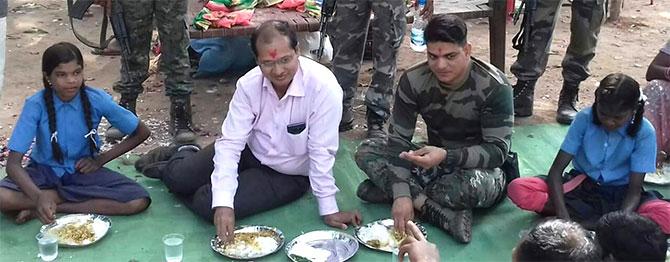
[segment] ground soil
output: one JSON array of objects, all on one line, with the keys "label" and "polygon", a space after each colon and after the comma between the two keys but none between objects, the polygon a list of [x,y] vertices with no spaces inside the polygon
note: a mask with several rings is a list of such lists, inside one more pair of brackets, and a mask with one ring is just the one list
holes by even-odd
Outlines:
[{"label": "ground soil", "polygon": [[[77,42],[72,33],[66,13],[66,2],[59,0],[10,0],[7,22],[7,44],[5,82],[0,104],[0,145],[5,144],[21,111],[24,99],[43,88],[40,69],[41,54],[46,47],[60,41],[69,41],[77,44],[84,51],[86,80],[87,84],[105,89],[118,99],[118,95],[110,89],[119,76],[119,58],[92,55],[89,48]],[[592,77],[581,84],[579,106],[588,106],[592,101],[594,87],[601,78],[612,72],[626,72],[645,84],[644,76],[646,68],[664,42],[670,39],[670,1],[657,1],[651,6],[649,0],[630,0],[625,2],[620,22],[605,24],[602,28],[596,56],[591,65]],[[229,101],[240,73],[196,81],[192,99],[195,126],[200,138],[199,143],[206,144],[214,140],[220,133],[220,126],[225,116]],[[562,82],[560,63],[569,41],[570,7],[562,8],[553,39],[547,71],[537,84],[535,116],[517,120],[517,124],[550,123],[554,122],[556,103]],[[144,83],[145,89],[138,102],[138,114],[153,131],[152,137],[135,151],[143,152],[158,145],[165,145],[171,142],[167,126],[169,99],[164,95],[162,81],[155,75]],[[362,138],[365,132],[364,109],[362,102],[364,92],[370,81],[372,62],[366,61],[361,71],[359,92],[356,98],[356,128],[344,135],[350,138]],[[488,29],[488,19],[468,20],[470,40],[474,47],[474,56],[487,60],[489,52]],[[425,55],[411,51],[407,42],[401,48],[398,63],[398,76],[408,67],[425,59]],[[100,8],[92,8],[93,16],[74,24],[85,34],[94,40],[99,29]],[[517,27],[509,23],[507,32],[506,71],[512,84],[516,81],[508,70],[517,53],[510,45],[512,36],[517,32]]]}]

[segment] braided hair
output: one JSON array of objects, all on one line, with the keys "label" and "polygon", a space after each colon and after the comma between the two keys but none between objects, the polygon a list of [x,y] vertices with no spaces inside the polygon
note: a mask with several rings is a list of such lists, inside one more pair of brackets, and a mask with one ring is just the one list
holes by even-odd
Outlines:
[{"label": "braided hair", "polygon": [[635,137],[641,127],[643,121],[644,107],[645,102],[641,93],[639,83],[630,76],[620,73],[614,73],[607,76],[601,81],[599,86],[595,91],[595,101],[592,107],[594,125],[601,125],[601,121],[598,117],[598,105],[604,106],[612,112],[623,112],[629,110],[634,110],[635,112],[633,119],[626,132],[630,137]]},{"label": "braided hair", "polygon": [[[55,68],[61,64],[75,61],[84,69],[83,57],[79,49],[73,44],[66,42],[61,42],[51,46],[44,51],[42,61],[43,83],[46,90],[43,94],[44,101],[46,106],[48,117],[49,130],[51,134],[50,140],[52,149],[52,153],[54,157],[59,163],[63,163],[63,155],[58,140],[56,113],[54,105],[53,95],[54,91],[47,76],[50,76]],[[80,92],[80,97],[83,108],[84,117],[87,127],[91,132],[87,135],[91,156],[97,152],[98,148],[95,141],[94,132],[93,121],[91,113],[91,104],[89,100],[84,82],[82,81]]]}]

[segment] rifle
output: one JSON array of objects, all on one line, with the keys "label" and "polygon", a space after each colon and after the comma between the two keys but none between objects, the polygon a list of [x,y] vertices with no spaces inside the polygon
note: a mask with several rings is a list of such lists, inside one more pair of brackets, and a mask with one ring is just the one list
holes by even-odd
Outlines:
[{"label": "rifle", "polygon": [[537,8],[537,0],[524,0],[518,10],[516,10],[514,14],[513,19],[514,25],[518,21],[521,13],[520,10],[523,9],[523,19],[518,33],[514,36],[512,40],[513,44],[513,48],[525,52],[527,52],[529,48],[530,37],[531,37],[533,26],[533,15]]},{"label": "rifle", "polygon": [[[67,0],[68,8],[68,14],[72,31],[76,38],[82,43],[90,47],[104,50],[115,37],[120,46],[124,56],[130,55],[131,47],[128,40],[128,36],[124,19],[123,18],[123,10],[119,0],[112,0],[112,7],[104,6],[103,8],[102,23],[99,43],[94,43],[78,33],[75,28],[73,21],[73,19],[82,20],[86,12],[94,2],[94,0],[77,0],[75,3],[74,0]],[[107,26],[110,21],[114,35],[107,37]],[[111,12],[108,18],[108,8],[111,8]]]},{"label": "rifle", "polygon": [[324,46],[325,38],[327,34],[327,25],[334,12],[335,7],[336,3],[336,0],[323,0],[321,9],[320,26],[320,38],[319,47],[317,53],[317,61],[320,61],[323,55]]}]

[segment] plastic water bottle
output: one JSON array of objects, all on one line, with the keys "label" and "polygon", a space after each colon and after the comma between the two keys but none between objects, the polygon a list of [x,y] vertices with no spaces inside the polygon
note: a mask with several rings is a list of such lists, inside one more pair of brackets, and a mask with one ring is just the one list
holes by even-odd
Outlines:
[{"label": "plastic water bottle", "polygon": [[414,20],[411,28],[410,37],[410,48],[417,52],[424,52],[426,49],[426,44],[424,38],[424,27],[426,26],[426,22],[421,15],[420,12],[425,6],[427,0],[418,0],[418,8],[414,14]]}]

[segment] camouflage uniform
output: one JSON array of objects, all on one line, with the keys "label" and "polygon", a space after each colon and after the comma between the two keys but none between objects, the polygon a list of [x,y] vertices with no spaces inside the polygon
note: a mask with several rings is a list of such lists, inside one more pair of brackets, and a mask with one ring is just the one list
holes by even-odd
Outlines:
[{"label": "camouflage uniform", "polygon": [[161,72],[166,73],[165,87],[167,96],[187,96],[191,94],[192,88],[192,83],[189,76],[190,68],[187,50],[189,43],[185,19],[188,1],[129,0],[119,0],[123,9],[123,14],[129,38],[129,43],[132,49],[131,56],[127,57],[122,57],[121,80],[114,84],[114,90],[123,95],[134,97],[143,92],[142,84],[148,76],[149,56],[154,20],[159,33],[161,45]]},{"label": "camouflage uniform", "polygon": [[[576,104],[578,97],[579,84],[590,76],[588,65],[595,55],[595,50],[600,29],[605,17],[605,4],[607,0],[573,0],[572,5],[571,28],[571,35],[570,42],[562,62],[562,73],[564,81],[559,97],[556,118],[557,122],[564,124],[570,124],[577,113]],[[555,24],[559,16],[558,12],[563,0],[537,0],[537,8],[533,14],[530,39],[519,53],[517,59],[510,69],[518,80],[514,87],[514,108],[516,116],[525,117],[533,114],[534,92],[536,81],[544,73],[547,64],[549,51]]]},{"label": "camouflage uniform", "polygon": [[390,100],[393,94],[392,88],[396,69],[396,61],[398,50],[402,42],[406,26],[405,14],[406,10],[404,0],[337,0],[336,11],[331,24],[333,28],[330,30],[334,49],[333,71],[344,92],[343,105],[346,110],[351,109],[358,84],[357,82],[367,36],[367,30],[371,12],[375,14],[371,24],[374,59],[374,72],[370,86],[367,91],[365,101],[368,111],[384,121],[390,116]]},{"label": "camouflage uniform", "polygon": [[[415,198],[421,193],[443,206],[456,210],[489,207],[502,197],[505,184],[504,176],[500,168],[506,157],[509,150],[513,124],[512,91],[504,75],[501,71],[486,63],[472,58],[469,76],[459,89],[443,88],[425,62],[407,70],[400,79],[396,93],[388,140],[376,139],[365,140],[358,148],[356,154],[357,164],[377,187],[393,198],[407,196]],[[422,116],[427,126],[428,144],[447,149],[447,157],[440,166],[430,170],[423,170],[398,157],[401,151],[420,148],[411,143],[418,114]]]},{"label": "camouflage uniform", "polygon": [[[155,24],[158,30],[161,48],[160,71],[166,75],[165,84],[166,95],[170,97],[171,102],[170,111],[170,127],[176,143],[181,144],[195,142],[196,136],[191,126],[191,116],[190,95],[192,91],[192,83],[190,77],[190,67],[187,49],[189,44],[189,40],[185,18],[187,10],[188,1],[131,0],[114,0],[119,2],[122,9],[131,52],[131,56],[122,56],[121,79],[115,83],[113,89],[121,94],[120,105],[135,113],[135,107],[137,96],[144,91],[142,84],[148,77],[149,57],[153,29]],[[106,133],[107,140],[113,141],[121,139],[124,135],[112,126]]]},{"label": "camouflage uniform", "polygon": [[[571,22],[571,39],[562,63],[562,74],[565,82],[578,83],[589,77],[588,65],[595,55],[595,50],[601,25],[605,17],[605,0],[573,0],[571,7],[572,11]],[[525,81],[538,79],[544,72],[547,64],[555,23],[559,17],[558,13],[562,0],[537,0],[537,10],[533,15],[532,33],[527,52],[520,51],[517,59],[510,69],[517,79]]]}]

